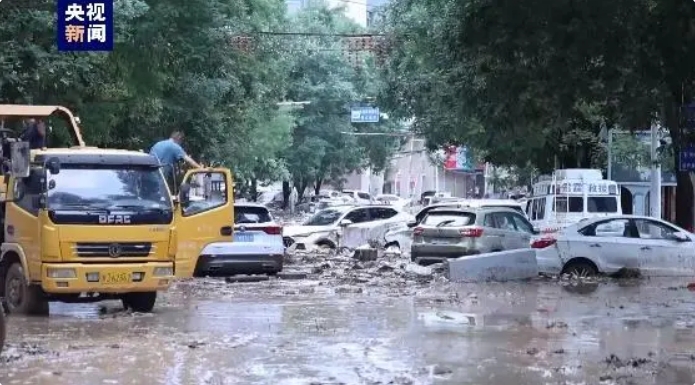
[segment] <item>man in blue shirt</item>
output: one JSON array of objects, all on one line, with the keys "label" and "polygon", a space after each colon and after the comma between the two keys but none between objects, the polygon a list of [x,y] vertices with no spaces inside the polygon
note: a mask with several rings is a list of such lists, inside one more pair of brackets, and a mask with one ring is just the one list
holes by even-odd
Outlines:
[{"label": "man in blue shirt", "polygon": [[181,160],[196,168],[202,168],[202,166],[190,157],[183,149],[180,145],[185,137],[182,131],[174,131],[169,138],[158,142],[151,147],[150,154],[156,157],[162,165],[164,174],[171,184],[174,185],[176,165]]}]

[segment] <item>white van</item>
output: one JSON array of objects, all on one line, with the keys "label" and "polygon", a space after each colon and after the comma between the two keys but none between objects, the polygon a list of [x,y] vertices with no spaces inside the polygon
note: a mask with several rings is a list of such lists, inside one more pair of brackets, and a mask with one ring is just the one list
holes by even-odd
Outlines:
[{"label": "white van", "polygon": [[620,189],[616,182],[604,179],[600,170],[588,169],[564,169],[555,171],[553,176],[542,177],[533,187],[532,194],[526,203],[525,211],[532,224],[544,233],[552,233],[587,218],[591,218],[622,214]]}]

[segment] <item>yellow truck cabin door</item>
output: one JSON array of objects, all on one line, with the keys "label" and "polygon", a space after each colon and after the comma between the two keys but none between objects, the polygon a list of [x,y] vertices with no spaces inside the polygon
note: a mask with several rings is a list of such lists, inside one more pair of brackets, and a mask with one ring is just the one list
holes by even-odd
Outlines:
[{"label": "yellow truck cabin door", "polygon": [[185,174],[178,199],[179,203],[175,215],[175,243],[176,247],[175,268],[177,278],[188,278],[193,276],[198,257],[205,246],[214,242],[231,242],[233,234],[234,199],[232,175],[230,169],[218,168],[191,170]]}]

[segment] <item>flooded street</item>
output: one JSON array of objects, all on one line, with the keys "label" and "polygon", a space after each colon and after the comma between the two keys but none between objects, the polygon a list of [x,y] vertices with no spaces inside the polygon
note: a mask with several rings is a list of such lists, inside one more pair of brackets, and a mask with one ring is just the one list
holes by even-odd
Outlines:
[{"label": "flooded street", "polygon": [[435,384],[684,384],[695,383],[695,294],[685,289],[686,281],[607,282],[588,287],[569,287],[555,281],[502,284],[454,285],[436,280],[426,283],[410,281],[393,285],[379,281],[347,283],[310,276],[302,280],[280,280],[228,283],[223,280],[207,279],[181,283],[160,298],[154,314],[132,314],[122,311],[119,302],[80,305],[52,304],[50,318],[9,317],[9,346],[0,358],[0,384]]}]

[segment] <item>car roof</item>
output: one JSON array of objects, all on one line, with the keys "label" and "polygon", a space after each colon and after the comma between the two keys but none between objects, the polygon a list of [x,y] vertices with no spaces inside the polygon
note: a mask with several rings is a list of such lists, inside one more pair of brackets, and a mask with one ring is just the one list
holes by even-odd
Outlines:
[{"label": "car roof", "polygon": [[427,213],[450,212],[471,213],[475,213],[500,212],[519,213],[516,210],[503,207],[442,207],[437,208],[433,209]]},{"label": "car roof", "polygon": [[493,206],[520,206],[523,204],[511,199],[468,199],[466,200],[462,200],[461,203],[466,204]]},{"label": "car roof", "polygon": [[661,219],[647,216],[634,215],[626,214],[620,214],[618,215],[613,215],[598,217],[589,218],[583,219],[579,222],[577,224],[579,228],[582,228],[595,223],[604,221],[608,220],[621,219],[634,219],[651,220],[668,223],[668,222]]},{"label": "car roof", "polygon": [[239,203],[234,203],[234,207],[249,207],[262,208],[267,209],[267,207],[261,204],[254,202],[241,202]]}]

